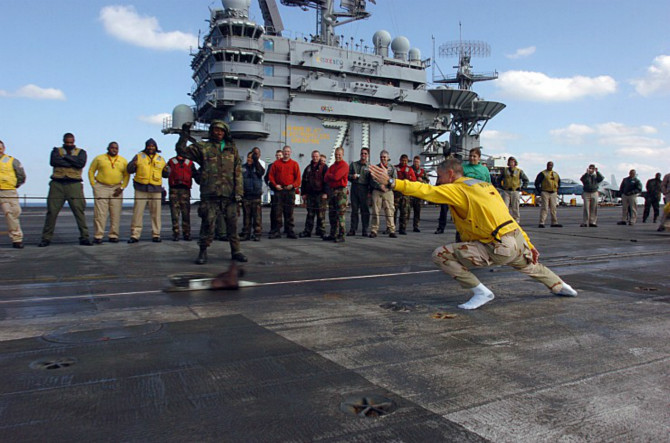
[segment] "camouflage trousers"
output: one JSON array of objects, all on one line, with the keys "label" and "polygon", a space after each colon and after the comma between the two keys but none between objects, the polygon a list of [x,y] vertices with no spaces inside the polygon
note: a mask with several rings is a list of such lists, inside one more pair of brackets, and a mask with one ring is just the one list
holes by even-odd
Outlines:
[{"label": "camouflage trousers", "polygon": [[325,217],[328,206],[328,200],[322,197],[323,194],[319,193],[320,194],[312,194],[304,195],[307,213],[305,224],[304,232],[312,234],[311,233],[314,227],[314,220],[316,216],[316,229],[315,234],[318,236],[324,236],[326,231],[325,222]]},{"label": "camouflage trousers", "polygon": [[294,217],[295,195],[295,190],[291,189],[292,190],[286,190],[276,191],[275,194],[277,198],[277,204],[275,216],[275,228],[277,233],[281,230],[282,224],[282,216],[283,218],[284,233],[294,233]]},{"label": "camouflage trousers", "polygon": [[532,253],[519,229],[501,236],[501,242],[482,243],[475,241],[455,243],[438,247],[432,254],[433,261],[438,267],[458,281],[462,287],[467,289],[476,287],[481,283],[469,269],[486,267],[493,265],[508,265],[543,284],[555,293],[562,289],[562,280],[548,268],[538,262],[537,264],[532,264]]},{"label": "camouflage trousers", "polygon": [[402,232],[406,231],[407,223],[409,219],[410,209],[410,197],[402,194],[398,192],[394,191],[394,205],[395,209],[394,216],[394,221],[397,217],[398,222],[396,223],[398,230]]},{"label": "camouflage trousers", "polygon": [[242,235],[247,236],[253,234],[260,237],[262,230],[262,222],[261,199],[260,197],[256,198],[244,198],[242,202],[243,216],[243,228]]},{"label": "camouflage trousers", "polygon": [[328,198],[329,219],[330,227],[330,235],[333,237],[343,237],[346,233],[345,218],[347,206],[347,192],[346,187],[332,190]]},{"label": "camouflage trousers", "polygon": [[191,194],[190,189],[174,188],[169,189],[169,199],[171,212],[172,228],[173,235],[178,237],[180,232],[179,226],[180,216],[181,214],[181,222],[182,234],[185,239],[191,236],[190,215],[190,204]]},{"label": "camouflage trousers", "polygon": [[421,211],[422,205],[423,207],[424,200],[414,197],[410,197],[410,204],[412,209],[413,215],[413,229],[419,229]]},{"label": "camouflage trousers", "polygon": [[198,209],[198,214],[201,218],[201,222],[199,244],[202,247],[209,247],[214,237],[217,217],[221,214],[225,219],[227,232],[232,254],[240,251],[240,243],[237,231],[237,204],[234,199],[220,198],[221,199],[202,200]]}]

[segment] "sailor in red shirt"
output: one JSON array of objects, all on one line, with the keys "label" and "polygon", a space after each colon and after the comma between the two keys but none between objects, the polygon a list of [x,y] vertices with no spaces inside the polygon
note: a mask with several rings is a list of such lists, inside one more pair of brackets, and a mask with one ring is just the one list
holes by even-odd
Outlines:
[{"label": "sailor in red shirt", "polygon": [[[394,191],[394,206],[395,208],[394,219],[399,216],[398,225],[399,229],[398,233],[401,235],[407,235],[406,228],[410,210],[410,197],[396,191]],[[408,156],[404,153],[400,158],[400,162],[396,167],[398,179],[413,181],[417,180],[413,170],[408,164]]]},{"label": "sailor in red shirt", "polygon": [[191,241],[190,209],[191,189],[193,180],[199,182],[197,169],[194,162],[179,155],[168,160],[168,168],[169,198],[171,213],[173,237],[173,241],[179,241],[180,235],[179,219],[181,214],[182,233],[184,241]]},{"label": "sailor in red shirt", "polygon": [[330,235],[322,237],[324,241],[344,242],[346,230],[345,223],[345,217],[347,205],[347,189],[349,166],[343,159],[344,153],[343,148],[339,147],[335,151],[335,161],[328,169],[325,175],[324,180],[328,190],[328,198],[330,230]]},{"label": "sailor in red shirt", "polygon": [[[282,214],[284,222],[284,231],[288,238],[294,239],[298,238],[294,231],[294,209],[296,192],[299,188],[301,183],[301,177],[300,168],[297,162],[291,159],[291,147],[287,145],[282,149],[282,159],[275,161],[270,169],[269,178],[270,185],[274,188],[276,193],[279,207],[276,214],[276,226],[281,226]],[[282,237],[278,229],[270,233],[269,238],[273,239]]]},{"label": "sailor in red shirt", "polygon": [[[420,232],[419,226],[420,222],[420,218],[421,208],[425,202],[423,200],[415,197],[410,197],[410,203],[413,213],[413,232]],[[424,168],[421,167],[421,159],[418,155],[413,158],[413,162],[412,169],[416,177],[416,181],[423,183],[429,183],[429,179]]]}]

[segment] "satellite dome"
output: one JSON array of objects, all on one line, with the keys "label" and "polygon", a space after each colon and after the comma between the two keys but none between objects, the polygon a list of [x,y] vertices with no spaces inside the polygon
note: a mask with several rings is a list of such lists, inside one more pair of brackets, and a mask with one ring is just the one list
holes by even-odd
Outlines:
[{"label": "satellite dome", "polygon": [[406,37],[402,36],[397,36],[399,37],[394,38],[391,44],[391,48],[393,52],[396,59],[407,60],[407,55],[410,48],[410,42]]},{"label": "satellite dome", "polygon": [[421,54],[420,49],[416,48],[411,48],[409,51],[409,61],[412,62],[416,62],[421,60]]},{"label": "satellite dome", "polygon": [[222,4],[224,8],[224,9],[245,10],[249,10],[251,4],[251,0],[222,0]]},{"label": "satellite dome", "polygon": [[193,109],[189,106],[184,104],[181,104],[176,106],[173,110],[172,115],[172,128],[177,129],[181,129],[182,125],[186,123],[193,123],[195,120]]},{"label": "satellite dome", "polygon": [[391,35],[388,31],[384,30],[379,30],[374,33],[372,38],[373,44],[375,47],[379,46],[388,47],[391,42]]}]

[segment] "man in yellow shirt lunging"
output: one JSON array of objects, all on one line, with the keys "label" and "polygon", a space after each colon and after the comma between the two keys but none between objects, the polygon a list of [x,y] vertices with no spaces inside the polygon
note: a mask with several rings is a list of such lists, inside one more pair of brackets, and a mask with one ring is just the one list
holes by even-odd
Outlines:
[{"label": "man in yellow shirt lunging", "polygon": [[95,231],[93,243],[98,244],[102,243],[108,215],[110,219],[109,242],[114,243],[119,243],[119,229],[122,206],[123,192],[129,182],[129,174],[127,170],[127,161],[119,155],[119,145],[115,142],[110,142],[107,148],[107,153],[96,156],[89,168],[88,175],[94,194],[94,223]]},{"label": "man in yellow shirt lunging", "polygon": [[449,204],[455,226],[463,242],[438,247],[432,254],[433,260],[444,272],[454,277],[463,288],[472,289],[474,296],[466,303],[458,306],[463,309],[475,309],[494,299],[494,293],[481,283],[469,269],[494,265],[508,265],[528,275],[548,287],[557,296],[576,296],[577,292],[550,270],[538,262],[539,254],[525,233],[512,217],[499,194],[491,184],[463,176],[463,168],[457,159],[448,159],[438,166],[438,176],[437,187],[424,183],[390,179],[386,171],[378,166],[370,165],[370,173],[377,182],[404,194],[439,204]]}]

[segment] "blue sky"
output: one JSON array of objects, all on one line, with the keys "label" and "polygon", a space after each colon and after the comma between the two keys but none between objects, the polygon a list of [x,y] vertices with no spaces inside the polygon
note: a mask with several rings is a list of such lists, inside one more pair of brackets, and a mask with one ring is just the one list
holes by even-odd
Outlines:
[{"label": "blue sky", "polygon": [[[481,40],[491,44],[491,57],[472,59],[475,72],[499,71],[499,80],[476,84],[474,90],[486,99],[505,102],[508,107],[488,123],[481,139],[485,154],[513,154],[532,178],[551,160],[562,177],[578,179],[589,163],[596,163],[608,179],[614,173],[619,181],[630,168],[636,168],[643,183],[656,172],[670,173],[670,2],[663,0],[636,2],[613,0],[427,1],[380,0],[368,6],[372,18],[338,28],[338,32],[370,46],[373,32],[383,28],[395,36],[404,34],[426,59],[432,56],[432,35],[437,45],[459,39],[459,21],[463,40]],[[128,159],[144,147],[144,141],[152,136],[167,157],[172,156],[176,136],[162,136],[162,116],[179,103],[192,104],[186,94],[192,89],[189,48],[197,43],[198,31],[207,31],[208,7],[221,7],[219,0],[145,0],[123,1],[77,0],[1,0],[0,28],[3,32],[0,78],[0,136],[9,153],[23,162],[29,179],[19,191],[21,195],[46,196],[51,169],[47,163],[51,147],[60,145],[63,132],[74,132],[79,146],[86,149],[90,158],[104,152],[109,141],[119,141],[122,155]],[[279,6],[286,29],[297,35],[314,33],[314,12]],[[442,72],[452,74],[455,59],[436,58]],[[251,19],[263,23],[257,4],[252,1]],[[86,195],[93,195],[87,183]]]}]

